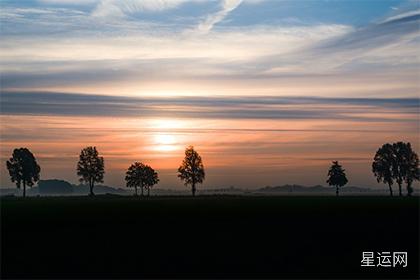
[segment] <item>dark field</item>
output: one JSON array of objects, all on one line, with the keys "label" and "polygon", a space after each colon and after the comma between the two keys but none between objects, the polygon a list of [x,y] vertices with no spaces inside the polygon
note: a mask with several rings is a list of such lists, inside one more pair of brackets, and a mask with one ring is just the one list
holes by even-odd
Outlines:
[{"label": "dark field", "polygon": [[[419,278],[419,198],[359,197],[234,197],[227,196],[201,197],[158,197],[146,198],[99,196],[94,198],[84,197],[30,198],[25,199],[5,198],[1,199],[1,268],[2,278],[16,277],[21,278],[132,278],[151,277],[262,278],[359,278]],[[360,267],[363,251],[408,251],[408,266],[404,268]]]}]

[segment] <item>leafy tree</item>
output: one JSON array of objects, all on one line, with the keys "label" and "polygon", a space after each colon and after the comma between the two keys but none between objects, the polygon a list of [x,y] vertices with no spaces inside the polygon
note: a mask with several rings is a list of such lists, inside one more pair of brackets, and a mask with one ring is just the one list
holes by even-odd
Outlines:
[{"label": "leafy tree", "polygon": [[178,169],[178,177],[183,181],[186,186],[191,185],[192,189],[192,195],[195,196],[196,188],[196,184],[204,182],[205,177],[205,173],[204,168],[201,157],[194,149],[192,145],[185,149],[185,157],[181,165]]},{"label": "leafy tree", "polygon": [[406,143],[400,142],[396,142],[398,143],[393,143],[392,146],[393,158],[392,175],[394,179],[398,185],[399,189],[399,196],[402,196],[402,186],[407,170],[407,164],[405,156],[405,152],[407,148]]},{"label": "leafy tree", "polygon": [[345,171],[342,167],[342,166],[338,164],[338,161],[333,161],[333,163],[328,172],[328,178],[326,182],[331,186],[335,186],[336,188],[336,196],[340,195],[339,194],[339,187],[346,185],[348,181],[346,177]]},{"label": "leafy tree", "polygon": [[103,182],[104,174],[105,173],[104,168],[104,161],[103,157],[100,157],[96,148],[97,147],[87,147],[82,149],[79,157],[79,161],[77,165],[77,175],[81,177],[79,182],[85,182],[89,184],[90,192],[90,196],[94,196],[93,189],[95,183]]},{"label": "leafy tree", "polygon": [[16,183],[17,188],[20,189],[21,185],[23,185],[23,197],[27,196],[26,195],[26,186],[33,187],[34,183],[38,181],[40,177],[40,167],[37,162],[33,154],[26,148],[21,148],[17,149],[14,149],[12,156],[6,163],[12,182]]},{"label": "leafy tree", "polygon": [[145,175],[145,182],[146,182],[145,186],[148,192],[148,196],[150,196],[150,190],[153,186],[159,182],[159,180],[157,172],[155,172],[155,170],[149,166],[146,165]]},{"label": "leafy tree", "polygon": [[402,143],[400,142],[396,144],[400,147],[398,150],[400,154],[398,158],[402,159],[401,160],[400,165],[401,165],[400,169],[403,172],[399,172],[403,174],[403,179],[406,184],[407,191],[407,195],[410,196],[413,192],[412,183],[417,180],[417,182],[420,178],[419,163],[419,159],[417,154],[413,151],[410,143]]},{"label": "leafy tree", "polygon": [[389,143],[385,143],[382,147],[378,149],[374,157],[372,165],[372,171],[376,178],[378,183],[382,182],[389,185],[390,196],[393,196],[393,192],[392,187],[394,180],[393,173],[394,175],[393,169],[395,165],[394,150],[393,146]]},{"label": "leafy tree", "polygon": [[148,195],[150,196],[150,190],[153,186],[159,182],[158,175],[153,168],[149,166],[139,162],[134,162],[128,169],[126,173],[126,177],[125,178],[127,187],[135,187],[135,194],[137,197],[137,190],[139,186],[141,189],[141,194],[143,197],[143,191],[145,187],[148,191]]},{"label": "leafy tree", "polygon": [[415,181],[419,181],[420,179],[420,170],[418,166],[419,166],[419,160],[417,154],[414,153],[411,159],[411,163],[409,166],[408,172],[407,173],[405,177],[405,183],[407,184],[406,189],[407,187],[407,195],[410,196],[411,196],[413,192],[412,183]]},{"label": "leafy tree", "polygon": [[415,180],[419,180],[419,162],[418,155],[413,151],[410,143],[398,142],[392,144],[386,143],[379,149],[375,155],[373,164],[372,165],[372,170],[376,177],[378,182],[383,182],[389,185],[391,195],[392,197],[392,185],[395,180],[399,187],[399,195],[402,196],[402,185],[405,181],[407,185],[407,193],[410,197],[413,191],[412,184]]},{"label": "leafy tree", "polygon": [[133,163],[128,169],[126,173],[125,182],[126,180],[126,186],[131,188],[132,187],[136,188],[135,189],[135,194],[137,197],[138,193],[137,190],[139,186],[141,189],[141,195],[143,196],[144,183],[143,178],[144,168],[144,164],[137,162]]}]

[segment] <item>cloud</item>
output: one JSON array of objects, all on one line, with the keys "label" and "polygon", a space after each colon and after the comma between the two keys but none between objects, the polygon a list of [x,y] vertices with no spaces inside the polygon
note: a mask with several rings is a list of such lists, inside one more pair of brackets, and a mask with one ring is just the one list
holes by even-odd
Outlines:
[{"label": "cloud", "polygon": [[305,73],[333,73],[350,74],[359,72],[376,73],[387,71],[412,71],[418,67],[417,61],[420,35],[419,30],[420,15],[416,11],[403,13],[388,18],[382,22],[374,23],[358,28],[349,28],[341,34],[321,39],[314,43],[289,53],[287,57],[275,54],[260,58],[258,62],[252,62],[260,67],[260,72],[270,74],[278,74],[294,72]]},{"label": "cloud", "polygon": [[[47,90],[101,92],[110,85],[115,85],[122,94],[143,93],[148,84],[155,84],[152,90],[193,91],[201,87],[202,92],[211,93],[216,91],[245,90],[254,94],[308,94],[309,90],[314,90],[313,96],[327,94],[360,96],[368,94],[393,96],[392,90],[403,96],[414,96],[418,91],[417,79],[419,38],[417,13],[406,12],[390,17],[384,21],[357,28],[341,24],[273,24],[242,26],[223,25],[223,28],[213,28],[217,20],[225,18],[240,5],[259,3],[254,1],[211,2],[221,4],[219,12],[210,15],[203,33],[183,32],[196,27],[198,17],[180,24],[177,20],[168,24],[168,19],[153,21],[146,17],[126,18],[113,21],[98,19],[90,16],[90,11],[70,8],[21,8],[5,7],[0,10],[2,23],[0,51],[1,81],[3,89],[33,89]],[[144,9],[154,10],[169,9],[182,2],[141,1],[141,4],[129,1],[101,2],[114,7],[124,15]],[[163,86],[170,83],[177,83],[175,88],[171,85]]]},{"label": "cloud", "polygon": [[96,4],[100,2],[102,0],[37,0],[39,3],[47,5],[81,5],[92,4]]},{"label": "cloud", "polygon": [[[388,122],[409,121],[417,121],[417,113],[418,99],[410,98],[332,98],[310,97],[278,97],[268,96],[250,97],[242,96],[170,98],[148,98],[96,95],[59,93],[60,92],[1,92],[1,115],[46,115],[69,116],[106,116],[129,117],[151,117],[235,119],[274,119],[278,120],[303,119],[339,119],[361,121],[384,121]],[[370,110],[373,115],[368,115]]]},{"label": "cloud", "polygon": [[[152,34],[135,30],[125,30],[124,36],[116,35],[113,30],[105,32],[103,36],[97,36],[93,37],[83,33],[71,34],[72,40],[67,36],[61,37],[61,34],[41,39],[37,37],[18,38],[14,37],[9,38],[0,48],[2,59],[12,58],[16,61],[31,58],[43,58],[47,60],[71,60],[75,61],[86,60],[153,58],[159,59],[164,58],[205,58],[229,60],[248,60],[258,56],[264,56],[268,54],[276,54],[294,51],[297,45],[301,48],[313,44],[317,41],[341,35],[352,30],[350,27],[341,25],[323,25],[290,27],[274,26],[257,26],[250,28],[231,28],[202,37],[173,33],[160,30],[154,26],[147,26],[135,25],[136,28],[149,28],[156,31]],[[74,56],[76,50],[78,55]]]},{"label": "cloud", "polygon": [[[200,23],[198,29],[202,32],[207,32],[216,24],[224,19],[228,14],[239,6],[243,2],[250,4],[258,4],[263,2],[266,0],[219,0],[215,1],[197,0],[100,0],[96,0],[99,2],[91,15],[102,17],[120,17],[140,12],[160,12],[176,8],[187,3],[199,3],[220,2],[221,10],[215,13],[208,15],[205,20]],[[56,0],[49,0],[54,1]]]},{"label": "cloud", "polygon": [[198,2],[201,0],[101,0],[94,10],[92,14],[93,16],[104,17],[119,17],[139,12],[151,11],[152,12],[158,12],[166,10],[173,9],[185,3],[190,2]]},{"label": "cloud", "polygon": [[[0,46],[0,57],[2,68],[1,78],[3,87],[26,87],[48,85],[90,84],[95,84],[100,81],[109,82],[160,80],[189,79],[226,79],[230,77],[237,79],[251,77],[261,73],[255,66],[265,67],[265,62],[261,64],[259,59],[270,54],[287,56],[295,51],[296,45],[303,47],[323,39],[342,34],[349,29],[345,26],[324,26],[281,27],[258,26],[245,30],[241,28],[232,28],[222,32],[215,32],[204,37],[179,34],[169,34],[157,31],[153,34],[146,34],[137,31],[129,32],[124,36],[114,35],[112,31],[105,36],[70,35],[63,37],[59,35],[41,40],[37,37],[11,37]],[[254,64],[251,68],[248,64]]]},{"label": "cloud", "polygon": [[[248,155],[237,160],[254,168],[259,155],[276,156],[283,159],[290,153],[301,162],[313,161],[317,156],[308,154],[311,150],[323,153],[323,159],[357,157],[372,153],[384,141],[406,140],[417,144],[419,98],[418,69],[418,12],[406,10],[364,26],[350,26],[355,20],[342,20],[330,9],[316,15],[317,21],[300,8],[303,4],[298,1],[284,6],[277,1],[264,5],[247,8],[246,4],[258,4],[262,0],[224,1],[161,1],[39,0],[37,4],[6,1],[0,10],[1,37],[0,52],[0,115],[6,152],[16,145],[29,141],[44,159],[46,155],[78,152],[80,144],[91,138],[104,147],[104,153],[115,155],[120,147],[130,147],[130,151],[159,128],[146,123],[153,119],[174,119],[188,125],[174,129],[174,133],[185,134],[185,143],[202,143],[205,154],[217,156],[226,152]],[[293,6],[297,11],[290,15],[278,12],[275,6],[287,11]],[[270,162],[278,175],[278,165],[287,163],[280,161]],[[210,144],[203,142],[201,133],[209,133]],[[101,95],[61,93],[65,92],[101,93]],[[123,145],[127,139],[134,139],[136,145]],[[363,15],[356,20],[365,23],[367,16]],[[126,155],[119,157],[125,167]],[[57,168],[61,163],[56,161],[50,168]],[[136,150],[136,156],[148,154]],[[155,97],[166,94],[170,97]],[[197,32],[200,23],[202,30]]]},{"label": "cloud", "polygon": [[198,25],[197,29],[199,33],[206,33],[210,31],[213,27],[216,24],[224,19],[227,15],[238,7],[242,2],[242,0],[223,0],[221,6],[221,10],[213,14],[208,15],[207,18]]},{"label": "cloud", "polygon": [[[397,15],[391,16],[380,22],[380,23],[384,23],[399,20],[404,19],[408,19],[412,21],[413,19],[418,20],[420,15],[420,9],[415,10],[409,11],[408,11],[396,14]],[[393,8],[393,10],[398,10],[398,8]]]},{"label": "cloud", "polygon": [[352,51],[363,50],[365,51],[380,48],[398,42],[408,37],[411,38],[419,37],[419,28],[420,10],[413,13],[406,13],[391,17],[382,22],[357,29],[341,37],[332,39],[326,43],[320,44],[317,50],[322,50],[328,53],[332,50],[342,52],[350,50]]}]

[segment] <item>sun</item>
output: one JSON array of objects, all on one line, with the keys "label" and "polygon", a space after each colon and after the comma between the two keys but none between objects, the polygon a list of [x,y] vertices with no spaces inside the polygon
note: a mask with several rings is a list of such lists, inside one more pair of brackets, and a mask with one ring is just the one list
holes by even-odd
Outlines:
[{"label": "sun", "polygon": [[173,119],[163,118],[159,118],[155,119],[149,119],[146,126],[152,132],[151,139],[151,149],[158,152],[169,152],[181,149],[181,143],[183,139],[182,134],[179,130],[182,130],[188,127],[188,123],[184,120]]},{"label": "sun", "polygon": [[155,144],[162,145],[170,145],[175,143],[175,137],[173,135],[165,134],[158,134],[156,135],[155,136]]},{"label": "sun", "polygon": [[154,135],[154,149],[158,151],[164,151],[166,152],[175,150],[178,147],[174,144],[176,144],[176,140],[174,135],[167,134],[163,133],[159,133],[159,134]]}]

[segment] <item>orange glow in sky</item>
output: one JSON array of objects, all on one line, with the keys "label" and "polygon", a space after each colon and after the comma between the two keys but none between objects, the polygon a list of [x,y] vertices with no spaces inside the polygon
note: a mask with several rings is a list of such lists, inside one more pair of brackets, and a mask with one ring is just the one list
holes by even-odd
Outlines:
[{"label": "orange glow in sky", "polygon": [[386,1],[357,1],[349,5],[348,1],[292,1],[288,4],[278,1],[237,0],[233,1],[65,1],[3,1],[0,16],[0,161],[0,187],[12,187],[4,162],[10,157],[14,148],[27,147],[34,153],[41,165],[43,179],[55,178],[77,183],[76,164],[81,148],[95,145],[105,160],[105,185],[123,187],[125,170],[136,160],[150,165],[160,173],[159,188],[183,188],[176,174],[187,146],[193,145],[203,158],[207,176],[203,188],[234,186],[248,188],[286,184],[325,185],[327,170],[332,161],[338,160],[348,172],[349,185],[379,187],[371,171],[371,161],[377,149],[384,143],[399,141],[410,142],[419,153],[419,44],[420,40],[418,3],[412,1],[390,4]]}]

